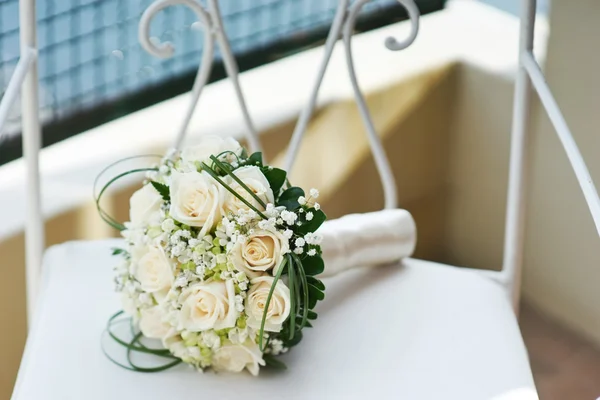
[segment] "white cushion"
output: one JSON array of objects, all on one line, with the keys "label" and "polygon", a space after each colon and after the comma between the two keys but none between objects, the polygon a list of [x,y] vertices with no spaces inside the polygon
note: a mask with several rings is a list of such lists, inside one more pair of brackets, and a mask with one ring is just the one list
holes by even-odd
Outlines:
[{"label": "white cushion", "polygon": [[355,270],[327,280],[326,300],[320,305],[315,328],[306,330],[303,342],[283,357],[289,368],[283,372],[262,371],[258,379],[245,374],[198,373],[184,366],[153,374],[130,372],[112,364],[101,351],[100,340],[109,316],[120,309],[118,297],[113,291],[113,266],[118,260],[110,255],[110,248],[121,244],[115,240],[88,242],[72,242],[50,248],[45,257],[44,286],[12,400],[119,399],[311,399],[442,399],[479,400],[493,398],[518,389],[535,390],[525,349],[514,314],[504,292],[498,285],[471,271],[413,259],[406,260],[400,265]]}]

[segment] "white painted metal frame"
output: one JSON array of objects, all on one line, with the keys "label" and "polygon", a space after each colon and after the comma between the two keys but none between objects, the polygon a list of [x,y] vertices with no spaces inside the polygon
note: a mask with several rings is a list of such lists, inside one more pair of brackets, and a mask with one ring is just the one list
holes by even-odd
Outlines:
[{"label": "white painted metal frame", "polygon": [[[359,86],[355,71],[351,43],[351,39],[356,23],[356,19],[363,6],[371,0],[358,0],[350,6],[350,0],[339,0],[337,11],[325,45],[324,57],[318,71],[317,78],[313,87],[308,103],[302,111],[292,137],[283,169],[291,171],[302,141],[315,108],[318,94],[336,43],[342,34],[349,76],[356,99],[360,114],[366,129],[371,149],[381,181],[384,192],[385,203],[384,208],[389,209],[397,207],[397,190],[393,173],[389,161],[374,127],[366,102]],[[411,24],[411,33],[402,43],[391,37],[386,39],[385,44],[388,49],[396,51],[409,47],[415,41],[418,31],[420,13],[413,0],[397,0],[407,9]]]},{"label": "white painted metal frame", "polygon": [[174,146],[175,149],[181,149],[188,127],[201,94],[208,81],[213,65],[215,40],[219,45],[227,74],[233,84],[234,88],[247,129],[246,134],[250,149],[254,151],[260,151],[261,147],[257,132],[249,114],[239,81],[239,70],[224,29],[221,15],[218,0],[208,0],[208,12],[198,0],[158,0],[151,4],[142,15],[139,27],[139,40],[145,50],[154,56],[161,58],[168,58],[174,55],[174,47],[170,42],[161,43],[150,36],[150,27],[152,19],[162,10],[170,6],[183,5],[191,9],[198,17],[203,27],[204,35],[203,54],[192,90],[192,100],[189,106],[182,124],[178,132]]},{"label": "white painted metal frame", "polygon": [[41,133],[39,115],[38,90],[37,55],[36,21],[35,0],[20,0],[19,4],[20,16],[20,52],[21,56],[14,73],[0,103],[0,136],[5,125],[9,111],[16,101],[19,90],[21,95],[22,136],[24,156],[27,164],[27,201],[26,210],[27,214],[25,230],[26,273],[27,306],[29,322],[33,314],[33,309],[39,286],[40,269],[44,245],[44,226],[41,205],[39,163],[39,152],[41,141]]},{"label": "white painted metal frame", "polygon": [[526,197],[526,179],[529,173],[529,167],[527,162],[528,148],[528,129],[531,86],[535,89],[558,135],[582,189],[599,235],[600,235],[600,199],[587,167],[562,114],[555,100],[539,66],[533,55],[533,45],[536,5],[536,0],[523,0],[521,6],[521,17],[519,52],[519,67],[516,78],[509,169],[509,181],[505,233],[503,267],[498,277],[500,282],[508,289],[516,309],[519,301],[521,281]]},{"label": "white painted metal frame", "polygon": [[[526,178],[528,174],[527,155],[528,137],[527,133],[531,88],[533,86],[553,124],[570,161],[583,192],[597,229],[600,235],[600,199],[587,168],[569,129],[533,55],[533,39],[536,0],[522,0],[518,71],[516,79],[511,140],[508,196],[505,235],[503,269],[499,272],[488,273],[490,277],[505,286],[516,307],[519,299],[524,233]],[[14,102],[20,87],[22,102],[22,118],[24,153],[27,166],[27,174],[26,271],[28,312],[31,319],[38,287],[44,240],[44,228],[41,207],[39,163],[40,130],[38,97],[35,0],[20,0],[21,58],[0,105],[0,132],[6,121],[9,109]],[[205,35],[203,55],[192,91],[192,100],[176,139],[175,148],[181,148],[192,115],[211,71],[215,40],[219,44],[227,72],[233,83],[247,129],[248,140],[252,149],[260,149],[258,136],[250,117],[238,79],[238,68],[224,31],[217,0],[208,0],[209,11],[195,0],[158,0],[145,11],[140,24],[140,41],[146,50],[159,57],[170,57],[174,50],[170,43],[155,43],[150,36],[150,23],[154,15],[170,5],[185,5],[194,11],[202,23]],[[319,89],[336,43],[342,34],[350,79],[384,189],[386,209],[397,207],[396,188],[392,171],[379,137],[376,133],[368,109],[357,80],[353,62],[351,39],[358,13],[369,0],[357,0],[350,6],[350,0],[339,0],[339,5],[325,47],[325,53],[317,74],[317,78],[306,107],[302,111],[288,150],[285,167],[291,169],[315,107]],[[401,50],[413,43],[418,31],[419,11],[412,0],[398,0],[408,11],[412,28],[409,37],[401,42],[389,37],[385,43],[390,50]]]}]

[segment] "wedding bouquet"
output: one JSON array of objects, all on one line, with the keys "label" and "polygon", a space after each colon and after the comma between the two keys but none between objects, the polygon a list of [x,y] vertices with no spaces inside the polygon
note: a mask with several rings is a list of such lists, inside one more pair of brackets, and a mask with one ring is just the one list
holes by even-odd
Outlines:
[{"label": "wedding bouquet", "polygon": [[[149,168],[143,187],[132,195],[130,202],[130,221],[120,225],[99,207],[102,218],[122,231],[126,246],[113,251],[124,259],[116,269],[116,288],[121,294],[124,313],[130,315],[139,332],[135,330],[132,341],[125,341],[111,330],[111,324],[122,312],[110,318],[108,332],[112,338],[127,348],[129,364],[124,367],[140,371],[157,371],[185,362],[200,370],[211,368],[216,371],[240,372],[245,369],[257,376],[261,365],[283,366],[276,358],[300,342],[303,328],[309,327],[318,316],[313,310],[317,302],[324,299],[324,284],[315,276],[325,271],[320,244],[322,238],[316,232],[326,218],[317,201],[320,192],[312,188],[307,194],[301,188],[290,186],[285,171],[264,164],[260,153],[248,155],[236,140],[210,136],[204,138],[199,144],[168,155],[155,167]],[[144,368],[132,363],[129,353],[133,351],[151,354],[167,359],[168,364],[155,368]],[[143,337],[161,340],[165,349],[152,348],[142,342]]]}]

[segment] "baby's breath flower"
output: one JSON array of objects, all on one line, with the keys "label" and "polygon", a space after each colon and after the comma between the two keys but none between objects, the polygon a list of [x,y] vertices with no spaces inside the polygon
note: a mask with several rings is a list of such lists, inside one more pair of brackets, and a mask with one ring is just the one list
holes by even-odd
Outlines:
[{"label": "baby's breath flower", "polygon": [[236,295],[235,298],[235,307],[237,311],[241,313],[242,312],[244,311],[244,300],[242,296],[238,295]]},{"label": "baby's breath flower", "polygon": [[315,199],[319,197],[319,191],[317,189],[313,188],[309,191],[311,197]]},{"label": "baby's breath flower", "polygon": [[314,206],[315,210],[318,210],[316,211],[320,210],[321,207],[319,203],[315,203]]},{"label": "baby's breath flower", "polygon": [[300,196],[298,199],[298,203],[301,205],[305,205],[306,203],[306,198],[304,196]]},{"label": "baby's breath flower", "polygon": [[291,239],[293,235],[293,231],[289,229],[286,229],[283,233],[284,237],[288,238],[286,239]]},{"label": "baby's breath flower", "polygon": [[294,253],[299,255],[304,253],[304,248],[302,247],[297,247],[294,249]]},{"label": "baby's breath flower", "polygon": [[293,225],[297,219],[298,217],[296,213],[285,210],[281,212],[281,218],[289,225]]},{"label": "baby's breath flower", "polygon": [[314,216],[312,212],[308,212],[306,215],[306,219],[307,221],[311,221],[312,220]]},{"label": "baby's breath flower", "polygon": [[316,251],[315,249],[311,249],[306,253],[310,256],[314,256],[316,255]]},{"label": "baby's breath flower", "polygon": [[313,245],[317,245],[321,243],[322,237],[321,236],[315,233],[307,233],[304,237],[305,240],[307,244]]},{"label": "baby's breath flower", "polygon": [[175,280],[174,285],[176,287],[183,287],[187,286],[188,282],[187,276],[184,274],[182,274]]},{"label": "baby's breath flower", "polygon": [[295,241],[295,245],[298,247],[303,247],[305,244],[305,239],[301,238],[297,238]]},{"label": "baby's breath flower", "polygon": [[277,210],[274,205],[275,204],[269,203],[266,206],[265,215],[269,217],[276,217],[278,214]]},{"label": "baby's breath flower", "polygon": [[212,348],[219,348],[221,343],[220,342],[220,337],[213,331],[215,330],[210,330],[203,332],[201,335],[202,341],[207,347]]}]

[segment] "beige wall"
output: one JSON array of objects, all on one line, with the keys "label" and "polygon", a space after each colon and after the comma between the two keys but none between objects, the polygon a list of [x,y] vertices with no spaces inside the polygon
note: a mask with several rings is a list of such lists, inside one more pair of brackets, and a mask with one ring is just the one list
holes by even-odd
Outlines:
[{"label": "beige wall", "polygon": [[[532,173],[530,178],[524,265],[523,296],[544,311],[600,344],[600,241],[573,172],[554,131],[536,98],[531,115],[531,151]],[[450,160],[448,177],[448,199],[445,212],[444,259],[448,263],[496,270],[501,266],[507,181],[507,172],[512,94],[512,82],[496,73],[489,72],[470,65],[462,65],[458,75],[456,104],[451,132]],[[600,35],[600,3],[591,1],[576,2],[565,0],[553,0],[551,28],[546,65],[547,79],[583,153],[597,186],[600,182],[600,111],[600,54],[597,50],[597,39]]]},{"label": "beige wall", "polygon": [[[546,116],[538,110],[534,118],[533,157],[533,171],[527,235],[526,268],[524,276],[524,289],[527,296],[545,310],[600,343],[600,242],[584,199],[562,148]],[[548,48],[546,71],[547,79],[581,150],[598,188],[600,184],[600,55],[598,44],[600,33],[600,3],[596,1],[552,0],[551,32]]]}]

